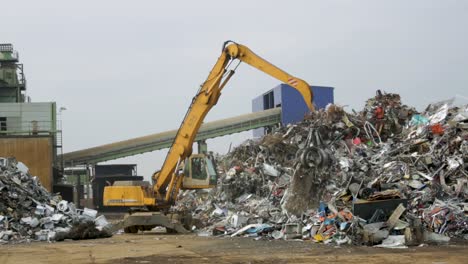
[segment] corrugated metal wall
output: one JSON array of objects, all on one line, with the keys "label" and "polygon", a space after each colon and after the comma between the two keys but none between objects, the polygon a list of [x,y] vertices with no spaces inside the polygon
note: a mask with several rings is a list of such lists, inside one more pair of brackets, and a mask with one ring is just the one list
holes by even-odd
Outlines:
[{"label": "corrugated metal wall", "polygon": [[0,137],[0,157],[14,157],[19,161],[23,162],[28,167],[31,174],[38,177],[42,185],[50,191],[52,190],[53,176],[52,166],[53,160],[53,141],[52,137],[46,136],[41,137]]},{"label": "corrugated metal wall", "polygon": [[[295,89],[286,84],[281,84],[257,97],[252,100],[252,111],[255,112],[265,110],[263,96],[273,91],[274,99],[274,103],[275,107],[282,106],[282,124],[285,125],[298,122],[302,120],[305,114],[309,112],[309,111],[300,93]],[[327,104],[334,103],[334,87],[316,86],[311,86],[314,96],[313,103],[317,109],[325,108]],[[254,137],[259,137],[265,134],[263,127],[258,129],[255,129],[253,133]]]},{"label": "corrugated metal wall", "polygon": [[329,103],[334,103],[334,88],[332,87],[318,86],[312,86],[312,90],[314,94],[314,98],[313,102],[316,108],[318,109],[322,109],[326,107]]},{"label": "corrugated metal wall", "polygon": [[[305,114],[309,112],[309,110],[302,97],[300,93],[295,89],[285,84],[281,84],[282,110],[282,124],[286,125],[290,123],[295,123],[303,120]],[[334,88],[332,87],[316,86],[312,86],[312,91],[314,95],[313,103],[317,109],[325,108],[328,103],[334,103],[334,94],[333,96]]]}]

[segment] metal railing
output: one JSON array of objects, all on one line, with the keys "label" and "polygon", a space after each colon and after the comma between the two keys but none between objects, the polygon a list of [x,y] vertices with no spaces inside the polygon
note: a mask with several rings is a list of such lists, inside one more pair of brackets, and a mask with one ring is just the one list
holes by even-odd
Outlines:
[{"label": "metal railing", "polygon": [[0,44],[0,52],[13,52],[13,45],[8,43],[3,43],[5,44]]}]

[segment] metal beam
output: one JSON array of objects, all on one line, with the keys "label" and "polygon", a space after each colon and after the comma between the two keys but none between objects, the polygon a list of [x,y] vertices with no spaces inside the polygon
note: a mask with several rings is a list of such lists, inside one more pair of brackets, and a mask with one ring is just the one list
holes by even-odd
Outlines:
[{"label": "metal beam", "polygon": [[[65,167],[86,164],[94,164],[105,161],[126,157],[153,151],[170,147],[178,130],[172,130],[164,132],[141,137],[99,146],[91,148],[66,153],[62,155]],[[246,131],[262,127],[274,125],[281,122],[281,107],[268,110],[242,115],[236,117],[224,119],[206,123],[202,125],[196,137],[195,141],[203,140]]]}]

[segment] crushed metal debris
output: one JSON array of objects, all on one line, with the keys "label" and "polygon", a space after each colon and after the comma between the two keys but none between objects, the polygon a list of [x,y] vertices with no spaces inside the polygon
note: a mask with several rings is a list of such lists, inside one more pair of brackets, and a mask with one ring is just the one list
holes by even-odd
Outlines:
[{"label": "crushed metal debris", "polygon": [[35,241],[58,241],[66,239],[85,239],[112,236],[109,231],[110,225],[107,221],[104,216],[97,216],[97,211],[92,209],[85,208],[82,210],[76,208],[74,204],[61,199],[59,195],[51,194],[41,185],[36,177],[31,176],[28,172],[28,168],[22,163],[17,161],[13,158],[0,158],[0,244],[5,243],[17,243]]},{"label": "crushed metal debris", "polygon": [[468,106],[456,107],[449,101],[431,104],[421,114],[413,108],[402,104],[399,95],[378,92],[376,96],[368,100],[362,112],[347,113],[341,106],[330,105],[325,109],[310,114],[300,123],[279,128],[258,140],[249,140],[226,155],[218,157],[220,176],[217,188],[210,190],[192,190],[181,192],[174,210],[191,212],[194,222],[193,229],[201,236],[244,236],[259,239],[298,239],[338,245],[349,244],[399,248],[422,243],[445,243],[454,237],[467,239],[468,229],[468,171]]}]

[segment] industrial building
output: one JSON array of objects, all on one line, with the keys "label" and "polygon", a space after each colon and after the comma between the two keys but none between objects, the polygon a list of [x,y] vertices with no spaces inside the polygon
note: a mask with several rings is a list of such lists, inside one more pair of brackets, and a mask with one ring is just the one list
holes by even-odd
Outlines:
[{"label": "industrial building", "polygon": [[[281,109],[281,125],[287,125],[291,123],[300,122],[309,111],[308,107],[302,99],[302,97],[300,93],[287,84],[281,84],[260,95],[252,100],[252,112],[258,112],[274,108],[278,108]],[[334,87],[318,86],[311,86],[311,90],[314,94],[313,103],[316,109],[323,109],[329,104],[334,104]],[[258,128],[253,131],[254,137],[261,137],[271,128],[267,126],[265,127]]]},{"label": "industrial building", "polygon": [[60,126],[57,122],[56,102],[31,102],[30,98],[26,94],[26,80],[23,68],[23,64],[19,63],[19,56],[18,52],[14,50],[12,44],[0,44],[0,157],[14,157],[28,166],[31,174],[36,175],[40,180],[43,186],[52,192],[54,183],[60,176],[60,162],[57,158],[57,154],[61,154],[62,144],[62,139]]}]

